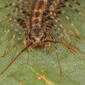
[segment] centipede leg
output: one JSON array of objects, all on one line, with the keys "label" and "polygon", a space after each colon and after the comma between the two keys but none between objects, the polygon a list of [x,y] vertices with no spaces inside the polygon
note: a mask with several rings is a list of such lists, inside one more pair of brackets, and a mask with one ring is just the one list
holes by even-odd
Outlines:
[{"label": "centipede leg", "polygon": [[15,7],[16,5],[16,3],[9,3],[9,4],[2,7],[0,7],[0,10],[3,9],[10,7],[10,6]]},{"label": "centipede leg", "polygon": [[68,31],[65,31],[69,34],[68,35],[76,41],[78,42],[79,39],[80,41],[80,37],[76,35],[71,31],[73,30],[69,30],[67,26],[62,22],[60,18],[57,19],[62,23],[62,25],[66,28],[64,29]]},{"label": "centipede leg", "polygon": [[[62,74],[62,67],[60,61],[60,57],[59,59],[57,48],[55,43],[56,55],[59,68],[59,72],[61,76]],[[53,40],[55,40],[55,37],[51,35],[50,35]]]},{"label": "centipede leg", "polygon": [[75,26],[72,22],[68,15],[66,14],[64,10],[60,12],[62,13],[60,14],[63,14],[70,23],[72,27],[72,29],[74,29],[76,34],[78,35],[75,35],[71,30],[69,31],[73,34],[72,35],[79,39],[81,38],[79,38],[80,34],[76,27]]},{"label": "centipede leg", "polygon": [[[65,11],[60,11],[58,12],[59,14],[64,14],[66,18],[70,23],[72,27],[72,29],[74,29],[75,30],[75,33],[72,32],[71,30],[67,29],[66,25],[65,25],[65,29],[69,30],[67,31],[69,35],[76,41],[78,42],[78,40],[80,40],[80,38],[85,39],[80,35],[79,31],[77,29],[68,16],[66,15]],[[75,34],[75,33],[77,33]],[[59,18],[58,19],[59,19]],[[77,34],[77,35],[76,35]],[[77,39],[76,39],[77,38]]]},{"label": "centipede leg", "polygon": [[[17,50],[20,43],[20,40],[18,38],[16,43],[16,46],[15,46],[16,49],[15,50],[14,54],[11,60],[11,62],[14,59],[14,56],[16,56]],[[13,46],[13,43],[11,47]],[[13,40],[13,39],[12,39]],[[13,41],[12,42],[13,42]]]},{"label": "centipede leg", "polygon": [[79,10],[74,7],[68,2],[65,4],[67,7],[71,7],[70,8],[81,16],[85,18],[85,14],[82,14]]},{"label": "centipede leg", "polygon": [[3,75],[5,71],[6,73],[6,70],[15,62],[13,61],[17,61],[16,60],[26,49],[30,46],[31,46],[32,43],[29,43],[26,47],[21,50],[12,60],[7,66],[0,74],[0,78],[2,75],[2,73]]},{"label": "centipede leg", "polygon": [[8,50],[4,52],[5,53],[1,56],[0,57],[4,57],[8,55],[13,45],[15,37],[15,35],[13,35],[10,45],[8,48]]},{"label": "centipede leg", "polygon": [[[80,39],[82,39],[85,40],[85,38],[82,36],[80,35],[80,32],[77,30],[76,26],[72,22],[68,15],[68,17],[64,10],[58,10],[58,8],[57,9],[58,11],[57,12],[55,12],[57,15],[56,15],[57,16],[58,14],[63,14],[70,23],[72,27],[72,29],[74,29],[76,34],[73,33],[70,29],[68,32],[71,37],[76,41],[78,42],[78,40],[77,39],[81,40]],[[59,9],[60,9],[60,6]],[[75,37],[77,37],[75,38]],[[76,39],[76,38],[78,38]],[[64,5],[64,4],[63,4]],[[77,10],[77,9],[76,9]],[[77,34],[77,35],[76,35]]]},{"label": "centipede leg", "polygon": [[[21,13],[21,12],[25,15],[29,17],[29,12],[25,9],[27,8],[24,8],[16,4],[13,3],[8,5],[5,7],[8,7],[10,5],[12,6],[13,4],[13,7],[17,8],[13,10],[12,11],[12,12],[3,17],[3,19],[7,19],[8,17],[12,16],[12,13],[14,16],[14,13],[18,12],[17,11]],[[15,15],[16,15],[16,14],[15,13]]]},{"label": "centipede leg", "polygon": [[66,40],[64,41],[66,42],[62,43],[67,49],[72,51],[75,52],[79,52],[81,54],[85,55],[85,52],[82,51],[73,44],[69,44]]},{"label": "centipede leg", "polygon": [[72,42],[69,36],[68,37],[68,32],[67,31],[64,27],[60,20],[59,19],[58,17],[56,20],[57,24],[58,22],[60,26],[62,31],[63,31],[65,35],[69,41],[71,44]]},{"label": "centipede leg", "polygon": [[[69,42],[70,40],[70,42],[68,43],[73,44],[73,46],[74,46],[73,42],[71,41],[70,36],[72,37],[70,33],[68,31],[66,26],[61,20],[59,17],[54,17],[56,18],[56,22],[59,23],[59,24],[62,29],[61,29],[67,38]],[[65,46],[73,55],[75,51],[73,53],[73,50],[75,50],[74,47],[73,47],[71,48],[69,44],[65,44]],[[75,39],[77,41],[74,37],[72,38]],[[66,45],[67,45],[67,46],[66,47]]]},{"label": "centipede leg", "polygon": [[2,25],[11,21],[13,19],[6,17],[8,16],[3,17],[5,18],[1,23],[0,21],[0,25]]},{"label": "centipede leg", "polygon": [[[18,6],[19,8],[19,3],[17,2],[13,2],[15,3],[10,3],[4,6],[0,7],[0,10],[3,9],[10,7],[17,7]],[[25,3],[29,3],[25,0],[24,1],[22,0],[17,0],[22,3],[23,6]]]},{"label": "centipede leg", "polygon": [[3,38],[1,38],[0,43],[4,40],[5,40],[5,39],[10,31],[11,30],[7,30],[7,31]]},{"label": "centipede leg", "polygon": [[60,61],[60,57],[59,59],[58,52],[56,47],[55,45],[56,50],[57,62],[58,62],[59,70],[60,76],[62,73],[62,67]]},{"label": "centipede leg", "polygon": [[71,0],[81,8],[84,8],[85,10],[85,6],[82,6],[78,1],[74,0]]},{"label": "centipede leg", "polygon": [[19,24],[23,29],[25,33],[26,39],[28,39],[28,30],[26,28],[29,26],[25,23],[27,22],[23,19],[19,18],[18,17],[17,21]]},{"label": "centipede leg", "polygon": [[74,29],[76,34],[78,35],[75,35],[71,30],[71,34],[77,38],[80,39],[80,38],[84,40],[85,40],[85,38],[82,36],[80,34],[78,30],[74,24],[72,22],[69,17],[70,16],[66,16],[68,15],[64,12],[66,11],[62,11],[62,14],[64,14],[66,18],[70,23],[72,27],[72,29]]}]

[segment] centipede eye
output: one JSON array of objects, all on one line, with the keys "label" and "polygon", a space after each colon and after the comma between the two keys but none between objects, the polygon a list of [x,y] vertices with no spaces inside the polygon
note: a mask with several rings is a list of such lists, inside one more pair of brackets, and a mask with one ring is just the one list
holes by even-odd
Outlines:
[{"label": "centipede eye", "polygon": [[31,40],[32,36],[29,32],[29,40],[30,38]]},{"label": "centipede eye", "polygon": [[43,38],[46,38],[46,33],[44,31]]}]

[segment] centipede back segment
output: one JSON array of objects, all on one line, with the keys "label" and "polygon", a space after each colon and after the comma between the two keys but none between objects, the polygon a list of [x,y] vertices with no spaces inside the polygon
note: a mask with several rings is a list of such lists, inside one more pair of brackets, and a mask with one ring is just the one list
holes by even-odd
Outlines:
[{"label": "centipede back segment", "polygon": [[15,82],[12,84],[17,85],[35,85],[35,80],[37,85],[65,85],[81,85],[85,84],[84,78],[85,74],[84,75],[85,67],[85,43],[85,35],[84,31],[85,27],[85,1],[83,0],[33,0],[1,0],[0,3],[0,84],[5,85],[3,84],[11,85],[11,82]]}]

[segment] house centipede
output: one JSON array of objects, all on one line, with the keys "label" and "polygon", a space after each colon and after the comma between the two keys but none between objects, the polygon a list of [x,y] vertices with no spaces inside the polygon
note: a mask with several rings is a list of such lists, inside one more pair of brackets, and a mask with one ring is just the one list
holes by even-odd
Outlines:
[{"label": "house centipede", "polygon": [[[85,18],[84,14],[83,14],[77,9],[70,4],[69,0],[35,0],[33,1],[33,5],[32,5],[30,13],[28,10],[28,7],[25,7],[25,4],[26,6],[28,5],[28,1],[21,0],[20,1],[22,4],[22,6],[18,6],[20,5],[16,3],[12,3],[0,8],[0,10],[5,9],[3,8],[7,8],[11,6],[15,7],[17,9],[14,9],[11,13],[4,17],[4,18],[8,20],[6,20],[0,23],[0,25],[6,23],[10,21],[12,21],[13,17],[14,16],[10,16],[15,12],[20,10],[20,14],[21,12],[25,17],[25,19],[21,18],[16,18],[15,22],[18,22],[21,27],[23,28],[26,40],[26,45],[20,52],[8,65],[0,74],[1,75],[5,72],[24,51],[31,46],[35,48],[40,48],[44,46],[45,44],[49,42],[49,43],[58,44],[62,45],[67,48],[68,52],[72,53],[73,54],[75,53],[73,52],[78,52],[85,55],[85,52],[81,51],[80,50],[80,49],[76,47],[76,46],[71,39],[72,39],[77,42],[81,39],[85,40],[85,38],[81,35],[80,34],[76,27],[75,26],[72,22],[71,20],[64,10],[61,10],[61,8],[68,7],[72,9],[74,11],[79,15]],[[52,22],[54,21],[59,24],[59,25],[61,29],[60,29],[66,37],[68,39],[65,39],[63,35],[59,36],[61,34],[57,33],[56,34],[59,40],[55,40],[57,39],[52,35],[51,36],[50,31],[54,26],[54,31],[58,30],[56,28],[56,24]],[[61,18],[60,18],[57,16],[61,14],[63,14],[72,27],[72,28],[74,31],[74,32],[71,30],[67,28],[67,27],[64,22],[62,22]],[[85,7],[80,4],[80,3],[75,0],[70,0],[81,8],[85,9]],[[1,40],[0,42],[2,42],[9,32],[11,30],[8,30],[5,35]],[[61,73],[62,71],[60,63],[60,61],[58,60],[60,72]],[[2,56],[7,55],[8,52],[7,52]],[[58,56],[57,50],[56,52],[56,56]],[[8,16],[12,17],[12,19],[7,17],[10,17]],[[13,37],[14,38],[15,38],[14,34]],[[24,2],[26,1],[26,3]]]}]

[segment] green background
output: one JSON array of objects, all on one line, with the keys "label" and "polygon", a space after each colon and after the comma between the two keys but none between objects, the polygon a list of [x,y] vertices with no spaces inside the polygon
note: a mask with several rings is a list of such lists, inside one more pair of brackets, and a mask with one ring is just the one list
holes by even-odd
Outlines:
[{"label": "green background", "polygon": [[[0,85],[85,85],[85,56],[81,54],[77,53],[73,55],[74,54],[68,54],[65,48],[62,47],[64,46],[58,45],[57,46],[59,55],[61,64],[62,66],[63,72],[61,76],[59,72],[58,62],[57,64],[56,50],[53,44],[49,53],[48,53],[47,49],[43,48],[38,49],[30,48],[23,53],[9,68],[0,78]],[[0,40],[5,34],[5,32],[3,31],[10,29],[10,32],[4,41],[0,42],[0,56],[1,56],[5,53],[4,52],[8,51],[9,48],[11,44],[9,43],[11,42],[13,34],[17,35],[16,36],[14,42],[13,40],[14,44],[9,52],[9,54],[5,56],[6,57],[0,57],[0,72],[5,68],[14,56],[15,55],[19,53],[24,47],[23,43],[24,33],[17,27],[16,27],[16,23],[10,22],[12,23],[14,24],[14,27],[12,29],[9,22],[2,25],[1,24],[4,18],[4,16],[11,12],[11,10],[14,8],[10,7],[5,9],[0,9]],[[81,34],[85,36],[85,17],[83,17],[79,16],[76,12],[67,7],[65,8],[63,8],[69,16],[72,21],[79,30]],[[3,6],[8,4],[12,2],[17,2],[17,0],[0,0],[0,7],[4,7]],[[78,47],[83,51],[85,51],[85,42],[84,40],[80,40],[76,45]],[[69,23],[65,18],[65,16],[61,15],[59,15],[60,17],[66,25],[70,28],[71,28],[70,24]],[[74,5],[71,1],[70,3],[85,15],[85,9],[81,8],[75,4]],[[38,78],[42,75],[45,75],[47,82],[44,80]],[[85,0],[78,0],[81,4],[85,6]],[[19,36],[21,39],[18,45],[17,39]],[[18,31],[14,33],[14,29],[15,29],[17,28]],[[21,31],[21,35],[17,34]],[[17,44],[17,49],[16,47]],[[29,53],[28,51],[29,49]]]}]

